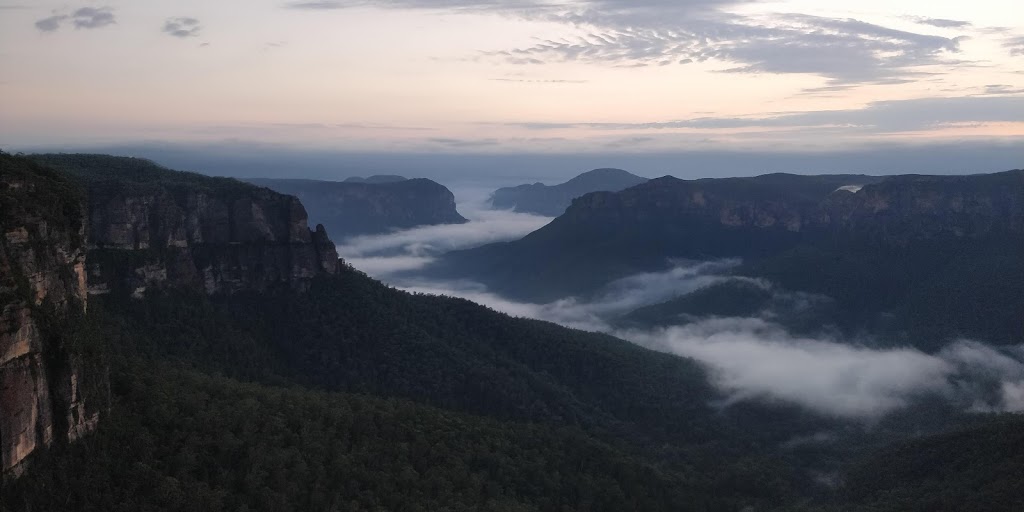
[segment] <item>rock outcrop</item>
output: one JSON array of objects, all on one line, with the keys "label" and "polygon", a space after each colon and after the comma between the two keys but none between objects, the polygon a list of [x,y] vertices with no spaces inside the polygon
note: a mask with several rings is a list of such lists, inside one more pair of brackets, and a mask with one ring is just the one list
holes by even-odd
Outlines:
[{"label": "rock outcrop", "polygon": [[33,158],[78,176],[88,190],[89,253],[88,257],[89,291],[93,294],[107,293],[119,289],[140,297],[148,288],[171,286],[193,288],[210,294],[257,290],[284,283],[298,289],[306,288],[313,277],[321,273],[336,273],[338,266],[337,252],[322,225],[310,231],[305,209],[298,199],[230,179],[209,177],[164,169],[146,160],[93,155],[41,155]]},{"label": "rock outcrop", "polygon": [[86,308],[85,231],[83,198],[66,178],[33,165],[24,159],[0,154],[0,313],[0,473],[17,476],[24,468],[26,458],[38,449],[59,442],[72,442],[96,427],[106,385],[105,370],[84,363],[82,353],[84,340],[76,328]]},{"label": "rock outcrop", "polygon": [[95,429],[109,401],[109,380],[103,340],[92,339],[91,331],[84,327],[89,295],[117,292],[140,298],[149,288],[178,287],[195,289],[210,294],[227,294],[285,286],[303,291],[317,275],[337,273],[340,264],[335,247],[322,225],[309,230],[305,209],[297,198],[236,181],[171,171],[144,160],[93,155],[36,155],[30,158],[0,154],[0,475],[17,477],[25,470],[32,454],[50,445],[73,442]]},{"label": "rock outcrop", "polygon": [[[818,176],[768,175],[752,178],[713,179],[688,181],[667,177],[618,193],[596,193],[579,198],[557,223],[565,225],[589,223],[598,220],[609,225],[652,222],[690,227],[696,224],[719,228],[724,232],[750,229],[813,233],[825,231],[905,243],[908,238],[921,239],[949,236],[958,237],[984,236],[993,233],[1020,233],[1024,228],[1024,171],[1010,171],[1004,173],[970,176],[897,176],[883,180],[859,176]],[[835,186],[848,182],[856,185]]]},{"label": "rock outcrop", "polygon": [[293,195],[299,198],[308,210],[311,218],[323,224],[333,236],[341,238],[351,236],[386,233],[390,231],[428,225],[460,224],[468,221],[457,212],[454,194],[444,186],[427,179],[406,179],[396,176],[374,176],[361,181],[346,180],[342,182],[288,179],[253,179],[248,182],[285,194]]}]

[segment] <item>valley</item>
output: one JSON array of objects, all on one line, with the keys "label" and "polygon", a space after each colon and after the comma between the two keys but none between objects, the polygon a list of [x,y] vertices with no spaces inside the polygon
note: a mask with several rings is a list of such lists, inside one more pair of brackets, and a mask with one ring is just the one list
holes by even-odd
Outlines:
[{"label": "valley", "polygon": [[[942,481],[946,503],[962,503],[980,464],[1020,464],[1013,451],[963,452],[963,477],[899,472],[895,480],[872,480],[873,468],[888,456],[923,465],[914,442],[946,447],[959,434],[1004,447],[993,432],[1016,428],[1024,402],[1017,391],[1024,380],[1024,352],[991,339],[952,340],[917,349],[893,336],[895,321],[859,322],[844,302],[819,290],[784,287],[764,272],[766,248],[703,260],[662,252],[663,265],[604,273],[591,292],[546,302],[526,302],[473,281],[477,268],[465,265],[466,277],[439,279],[430,265],[503,244],[518,245],[587,214],[549,218],[472,207],[471,223],[422,227],[357,238],[336,246],[294,198],[239,182],[167,170],[150,162],[93,155],[4,156],[4,174],[36,179],[50,166],[81,190],[82,222],[89,236],[83,266],[89,313],[74,318],[78,341],[73,344],[58,330],[51,344],[86,362],[98,420],[83,441],[64,441],[35,449],[21,477],[4,481],[4,509],[59,508],[58,501],[76,509],[225,508],[250,507],[385,509],[451,506],[496,510],[677,510],[897,509]],[[733,237],[697,229],[685,246],[701,246]],[[1013,482],[994,479],[992,502],[1011,510],[1017,502],[999,493]],[[1019,224],[970,221],[984,236],[999,228],[1012,236]],[[850,176],[809,185],[803,203]],[[419,250],[422,265],[392,265]],[[384,283],[362,272],[353,262],[372,267]],[[783,229],[779,246],[792,243],[792,231]],[[343,257],[357,248],[365,252],[351,262]],[[925,237],[945,236],[946,228],[936,227]],[[742,232],[746,242],[768,235]]]}]

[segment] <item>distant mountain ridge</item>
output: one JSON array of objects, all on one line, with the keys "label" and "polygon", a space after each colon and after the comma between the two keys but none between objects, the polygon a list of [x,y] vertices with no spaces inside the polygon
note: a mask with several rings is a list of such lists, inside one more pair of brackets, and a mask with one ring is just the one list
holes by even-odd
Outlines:
[{"label": "distant mountain ridge", "polygon": [[460,224],[468,221],[457,212],[454,195],[446,187],[431,180],[422,178],[408,179],[398,176],[373,176],[369,178],[350,178],[343,182],[295,179],[248,179],[249,183],[268,188],[277,192],[298,197],[305,206],[312,220],[324,224],[328,231],[339,240],[351,236],[385,233],[397,229],[407,229],[423,225]]},{"label": "distant mountain ridge", "polygon": [[373,175],[365,178],[356,176],[345,179],[344,182],[349,183],[369,183],[374,184],[399,182],[409,180],[406,177],[397,175]]},{"label": "distant mountain ridge", "polygon": [[[576,199],[564,215],[520,240],[451,253],[435,268],[440,275],[477,280],[508,297],[541,302],[595,291],[606,282],[635,273],[666,268],[672,258],[701,260],[743,258],[742,275],[767,278],[787,289],[831,296],[853,324],[865,315],[895,315],[897,328],[911,332],[917,343],[937,346],[948,337],[971,336],[1005,343],[1024,338],[1024,229],[1024,170],[993,174],[964,176],[802,176],[778,174],[755,177],[685,181],[667,176],[617,193],[599,192]],[[862,187],[855,193],[846,187]]]},{"label": "distant mountain ridge", "polygon": [[494,208],[503,209],[511,209],[517,212],[553,216],[561,215],[571,203],[573,199],[592,192],[604,191],[615,192],[646,182],[647,178],[639,177],[621,169],[603,168],[583,173],[562,184],[550,186],[540,183],[528,184],[498,189],[491,195],[491,203]]}]

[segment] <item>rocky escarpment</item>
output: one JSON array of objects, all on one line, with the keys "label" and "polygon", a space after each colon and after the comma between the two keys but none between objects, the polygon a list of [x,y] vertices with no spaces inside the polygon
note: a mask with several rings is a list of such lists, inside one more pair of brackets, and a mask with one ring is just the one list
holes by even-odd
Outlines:
[{"label": "rocky escarpment", "polygon": [[27,458],[38,449],[59,442],[72,442],[95,428],[105,399],[106,379],[104,365],[89,361],[86,355],[88,339],[77,328],[87,304],[85,261],[85,232],[83,198],[66,178],[32,164],[24,159],[0,154],[0,320],[0,473],[17,476],[23,469]]},{"label": "rocky escarpment", "polygon": [[88,295],[117,292],[139,297],[149,288],[174,287],[192,288],[211,294],[263,290],[280,284],[304,290],[319,273],[337,273],[339,262],[335,247],[321,225],[310,231],[305,211],[298,199],[232,180],[211,178],[163,169],[145,160],[94,155],[38,155],[28,158],[0,154],[0,375],[0,470],[5,476],[21,474],[31,453],[53,444],[74,441],[95,428],[110,394],[102,340],[93,339],[84,322]]},{"label": "rocky escarpment", "polygon": [[776,230],[794,233],[816,234],[824,231],[901,243],[914,239],[944,237],[975,237],[998,233],[1020,233],[1024,227],[1024,172],[1012,171],[998,174],[968,176],[897,176],[883,180],[860,176],[818,176],[766,175],[761,177],[686,181],[668,177],[618,193],[594,193],[578,199],[557,223],[566,227],[598,221],[607,226],[655,223],[692,228],[698,225],[733,233],[755,230]]},{"label": "rocky escarpment", "polygon": [[338,237],[384,233],[398,229],[406,229],[424,225],[458,224],[468,221],[457,212],[454,194],[444,186],[427,179],[406,179],[395,176],[377,176],[358,181],[334,182],[330,181],[278,179],[251,179],[251,183],[282,193],[297,196],[306,207],[312,219],[325,225],[333,236]]},{"label": "rocky escarpment", "polygon": [[615,192],[646,182],[647,179],[634,175],[623,170],[606,168],[589,171],[561,184],[550,186],[540,183],[522,185],[498,189],[491,195],[491,203],[494,208],[511,210],[523,213],[531,213],[548,216],[557,216],[562,214],[574,199],[589,193],[602,191]]},{"label": "rocky escarpment", "polygon": [[663,270],[673,261],[739,258],[745,263],[735,272],[764,279],[790,290],[834,297],[842,321],[853,330],[865,325],[882,325],[919,346],[928,349],[954,337],[969,337],[1014,344],[1024,337],[1024,170],[985,175],[888,177],[767,175],[759,177],[684,181],[665,177],[616,193],[592,193],[576,200],[566,212],[548,225],[518,241],[448,254],[433,270],[447,278],[470,278],[503,294],[524,300],[544,301],[593,292],[611,280],[639,272]]},{"label": "rocky escarpment", "polygon": [[309,230],[305,209],[298,199],[232,180],[166,170],[146,160],[92,155],[39,155],[36,160],[73,174],[83,182],[88,191],[89,252],[88,257],[89,290],[92,295],[124,290],[138,297],[149,288],[169,286],[188,287],[211,294],[263,289],[282,283],[301,289],[317,274],[337,272],[338,259],[335,247],[322,226]]}]

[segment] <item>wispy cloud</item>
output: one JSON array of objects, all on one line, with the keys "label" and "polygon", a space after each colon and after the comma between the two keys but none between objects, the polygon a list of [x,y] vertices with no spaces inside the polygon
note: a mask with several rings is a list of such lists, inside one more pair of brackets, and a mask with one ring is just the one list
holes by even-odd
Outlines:
[{"label": "wispy cloud", "polygon": [[59,29],[61,25],[69,16],[64,15],[56,15],[41,19],[35,22],[35,25],[37,29],[43,32],[53,32]]},{"label": "wispy cloud", "polygon": [[174,17],[166,20],[162,29],[163,32],[174,37],[183,38],[195,37],[199,35],[202,28],[199,20],[192,17]]},{"label": "wispy cloud", "polygon": [[983,94],[990,95],[1024,94],[1024,87],[1005,84],[991,84],[985,86]]},{"label": "wispy cloud", "polygon": [[108,7],[83,7],[73,11],[71,14],[62,14],[56,13],[49,17],[41,19],[35,22],[35,25],[38,30],[45,32],[53,32],[59,30],[66,22],[70,22],[76,29],[94,29],[116,24],[116,19],[112,8]]},{"label": "wispy cloud", "polygon": [[580,84],[587,83],[587,80],[552,79],[537,79],[515,78],[491,78],[490,81],[517,83],[542,84]]},{"label": "wispy cloud", "polygon": [[972,23],[966,21],[949,19],[914,16],[909,16],[906,18],[919,24],[942,28],[967,28],[972,26]]},{"label": "wispy cloud", "polygon": [[1003,47],[1008,49],[1012,56],[1024,56],[1024,36],[1018,36],[1007,39],[1003,44]]},{"label": "wispy cloud", "polygon": [[613,18],[601,17],[585,18],[591,31],[588,35],[570,39],[546,40],[529,47],[494,52],[490,54],[518,64],[573,61],[620,66],[649,66],[682,65],[711,61],[737,64],[725,71],[739,73],[806,73],[825,77],[833,84],[884,84],[920,75],[922,66],[939,64],[960,50],[960,39],[913,33],[851,19],[838,19],[798,14],[778,14],[758,19],[733,15],[717,14],[649,25],[621,25]]},{"label": "wispy cloud", "polygon": [[[835,84],[886,84],[918,75],[920,67],[952,62],[950,56],[960,52],[960,37],[951,38],[898,30],[858,20],[783,13],[748,17],[727,12],[728,8],[748,2],[737,0],[696,0],[669,2],[662,0],[584,0],[555,2],[535,0],[369,0],[290,1],[285,7],[310,10],[330,10],[369,5],[383,8],[428,9],[455,12],[492,12],[510,16],[565,24],[567,32],[586,35],[543,40],[535,45],[486,53],[484,55],[523,65],[568,61],[619,67],[681,65],[711,61],[734,65],[728,71],[739,73],[804,73],[822,76]],[[969,29],[968,21],[915,17],[915,23],[951,29]]]}]

